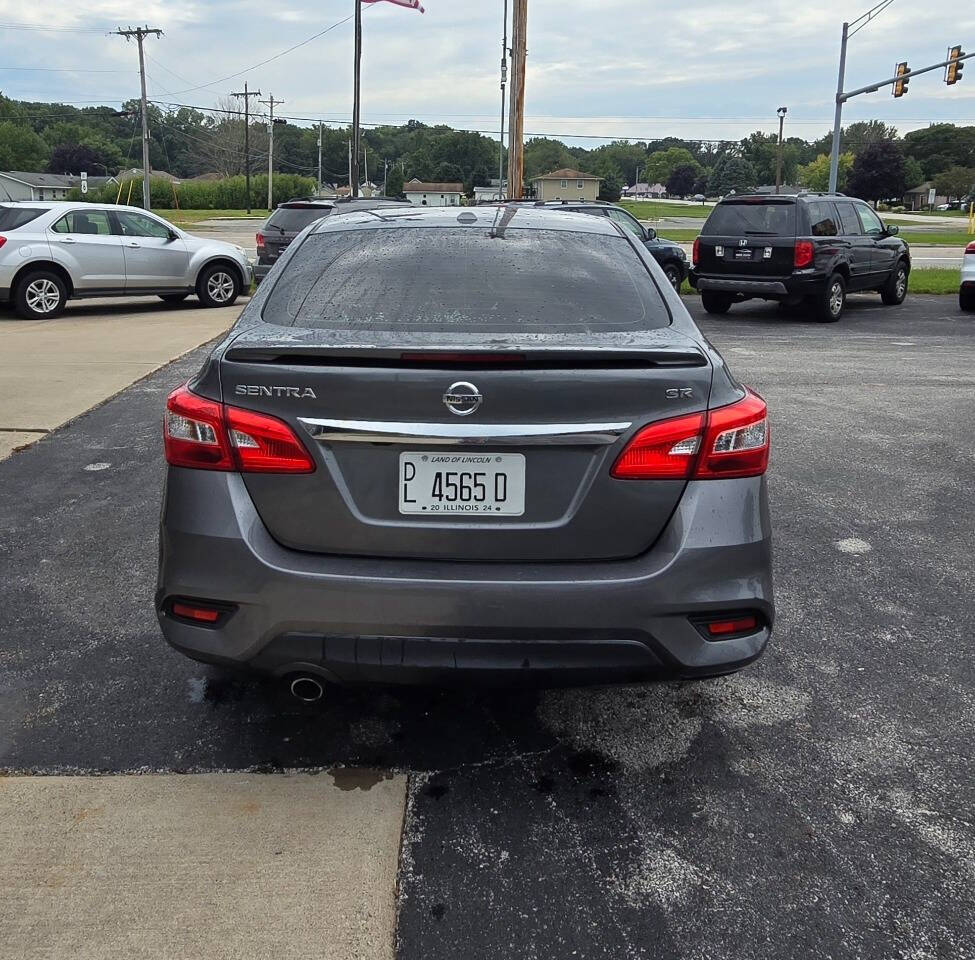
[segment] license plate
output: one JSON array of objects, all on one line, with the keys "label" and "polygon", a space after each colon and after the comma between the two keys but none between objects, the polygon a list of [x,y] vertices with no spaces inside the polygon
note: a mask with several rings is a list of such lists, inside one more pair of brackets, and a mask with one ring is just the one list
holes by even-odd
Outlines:
[{"label": "license plate", "polygon": [[524,514],[525,488],[525,457],[521,454],[421,452],[410,452],[399,455],[399,513],[410,515],[473,515],[520,516]]},{"label": "license plate", "polygon": [[743,249],[735,249],[735,260],[752,260],[752,250],[748,248]]}]

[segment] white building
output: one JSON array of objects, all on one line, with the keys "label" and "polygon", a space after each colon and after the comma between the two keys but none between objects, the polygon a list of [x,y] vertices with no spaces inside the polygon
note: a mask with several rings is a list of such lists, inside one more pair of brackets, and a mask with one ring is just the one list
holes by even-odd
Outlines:
[{"label": "white building", "polygon": [[[37,201],[66,199],[69,191],[81,187],[81,178],[77,175],[66,175],[17,171],[0,171],[0,199]],[[89,191],[96,189],[109,181],[118,182],[114,177],[97,176],[88,176]]]},{"label": "white building", "polygon": [[507,186],[507,181],[500,183],[496,178],[491,180],[489,185],[483,186],[477,186],[473,187],[475,203],[488,203],[506,200]]},{"label": "white building", "polygon": [[424,182],[414,178],[404,184],[403,191],[408,201],[412,204],[420,206],[460,206],[463,193],[463,183],[446,183]]}]

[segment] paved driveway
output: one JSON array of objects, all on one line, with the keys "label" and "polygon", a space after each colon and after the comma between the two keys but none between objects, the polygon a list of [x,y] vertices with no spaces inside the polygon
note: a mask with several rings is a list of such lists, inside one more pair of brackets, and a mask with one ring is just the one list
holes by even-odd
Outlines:
[{"label": "paved driveway", "polygon": [[[771,470],[778,618],[768,655],[740,675],[715,681],[572,690],[477,693],[398,690],[333,691],[317,712],[303,713],[251,678],[216,674],[173,653],[161,642],[152,612],[161,456],[158,418],[166,392],[198,366],[199,352],[153,374],[0,466],[0,767],[14,774],[165,772],[363,768],[409,774],[399,871],[397,948],[400,958],[623,958],[961,960],[975,956],[975,825],[972,511],[975,326],[949,298],[912,297],[903,308],[881,308],[876,298],[853,297],[841,323],[822,326],[764,305],[735,307],[727,319],[698,318],[740,376],[771,402],[774,450]],[[267,911],[284,909],[295,875],[313,884],[310,866],[295,860],[286,881],[267,891]]]}]

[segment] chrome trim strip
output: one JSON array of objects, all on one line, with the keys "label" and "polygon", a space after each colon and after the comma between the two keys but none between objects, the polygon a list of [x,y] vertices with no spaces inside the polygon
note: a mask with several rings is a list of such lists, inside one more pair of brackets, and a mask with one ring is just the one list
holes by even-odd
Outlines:
[{"label": "chrome trim strip", "polygon": [[612,444],[631,426],[631,422],[599,423],[513,424],[429,423],[297,418],[312,438],[321,442],[338,441],[389,444],[468,445],[510,444],[522,446],[539,445],[584,445],[591,446]]}]

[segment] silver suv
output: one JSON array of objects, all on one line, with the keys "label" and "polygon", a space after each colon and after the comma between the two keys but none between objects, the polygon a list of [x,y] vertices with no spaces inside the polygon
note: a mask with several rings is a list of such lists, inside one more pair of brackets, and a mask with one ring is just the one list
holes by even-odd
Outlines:
[{"label": "silver suv", "polygon": [[196,237],[182,231],[156,215],[138,208],[105,204],[24,201],[0,204],[0,302],[12,302],[20,316],[31,320],[58,316],[68,299],[87,297],[157,295],[167,302],[179,302],[194,292],[202,304],[210,307],[229,306],[250,285],[253,271],[243,248],[233,244]]}]

